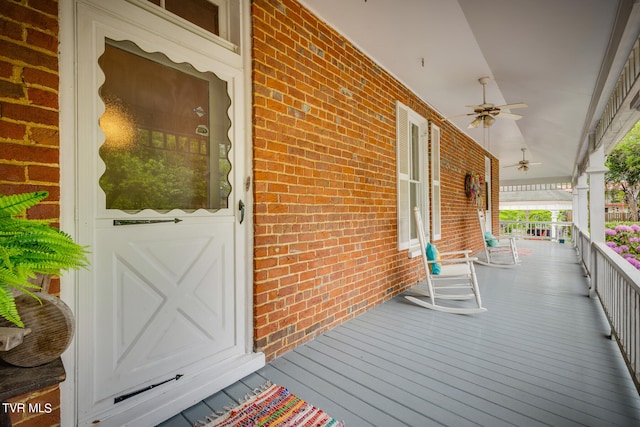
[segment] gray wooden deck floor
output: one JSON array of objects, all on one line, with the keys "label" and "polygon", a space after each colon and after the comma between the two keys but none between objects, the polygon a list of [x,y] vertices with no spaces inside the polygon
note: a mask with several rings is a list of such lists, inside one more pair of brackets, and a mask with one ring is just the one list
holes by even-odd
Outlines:
[{"label": "gray wooden deck floor", "polygon": [[373,426],[540,426],[640,426],[640,399],[614,341],[607,339],[608,328],[596,300],[587,297],[587,284],[573,248],[558,243],[519,241],[519,247],[532,253],[522,256],[522,265],[514,269],[501,269],[478,266],[477,272],[486,313],[471,315],[453,315],[421,308],[400,297],[396,297],[275,360],[259,371],[163,423],[161,427],[187,427],[238,398],[267,380],[286,387],[303,399],[321,408],[350,427]]}]

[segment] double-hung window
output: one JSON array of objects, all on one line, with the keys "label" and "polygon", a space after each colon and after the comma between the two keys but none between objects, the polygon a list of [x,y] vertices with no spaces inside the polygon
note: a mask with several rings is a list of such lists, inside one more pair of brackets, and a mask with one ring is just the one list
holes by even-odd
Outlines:
[{"label": "double-hung window", "polygon": [[398,250],[409,250],[410,256],[418,255],[421,250],[419,246],[413,211],[416,206],[420,209],[426,233],[429,234],[429,219],[428,152],[427,145],[428,123],[425,118],[398,101],[396,110],[397,154],[397,180]]}]

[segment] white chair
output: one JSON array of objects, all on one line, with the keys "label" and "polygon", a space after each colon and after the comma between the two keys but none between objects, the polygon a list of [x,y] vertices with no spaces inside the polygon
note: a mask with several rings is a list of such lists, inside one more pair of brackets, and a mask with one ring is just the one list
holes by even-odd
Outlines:
[{"label": "white chair", "polygon": [[476,262],[480,264],[492,267],[509,268],[516,266],[519,262],[518,253],[515,238],[511,237],[493,239],[495,246],[491,246],[487,240],[486,219],[485,212],[481,210],[478,210],[478,216],[484,248],[485,259],[478,259]]},{"label": "white chair", "polygon": [[[422,254],[422,262],[426,276],[426,287],[422,284],[415,287],[410,290],[422,297],[428,297],[428,301],[414,296],[406,295],[406,299],[422,307],[454,314],[469,314],[485,312],[486,308],[482,307],[481,299],[474,264],[475,258],[469,256],[470,250],[441,253],[441,260],[429,260],[426,253],[427,241],[419,209],[414,207],[414,217]],[[455,305],[442,305],[441,300],[468,300],[475,299],[475,305],[470,307]],[[431,273],[429,265],[437,262],[441,264],[441,272],[437,275]],[[450,256],[457,256],[457,258],[446,258]]]}]

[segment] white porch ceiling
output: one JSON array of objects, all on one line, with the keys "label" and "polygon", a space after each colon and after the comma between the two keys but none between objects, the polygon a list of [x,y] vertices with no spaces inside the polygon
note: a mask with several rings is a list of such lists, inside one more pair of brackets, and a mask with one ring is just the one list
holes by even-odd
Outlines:
[{"label": "white porch ceiling", "polygon": [[[527,103],[530,107],[511,111],[525,116],[517,121],[499,118],[490,129],[467,129],[472,117],[455,118],[452,122],[480,144],[488,148],[500,161],[500,180],[502,184],[550,181],[571,181],[575,167],[588,148],[588,134],[594,130],[624,63],[640,31],[640,6],[636,0],[298,0],[343,35],[445,117],[472,112],[466,105],[482,104],[482,87],[477,79],[488,75],[491,79],[487,87],[487,101],[496,105],[521,102]],[[533,166],[526,173],[505,166],[522,160],[521,148],[527,148],[527,159],[543,165]]]}]

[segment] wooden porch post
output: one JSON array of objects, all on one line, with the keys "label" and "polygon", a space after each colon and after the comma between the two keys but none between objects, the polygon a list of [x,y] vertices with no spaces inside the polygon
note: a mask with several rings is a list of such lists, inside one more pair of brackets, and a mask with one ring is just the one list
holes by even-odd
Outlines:
[{"label": "wooden porch post", "polygon": [[550,237],[552,241],[556,241],[557,237],[557,226],[556,224],[558,220],[559,210],[557,209],[552,209],[551,212],[551,222]]},{"label": "wooden porch post", "polygon": [[[605,242],[605,194],[604,175],[607,169],[604,164],[604,148],[602,146],[591,154],[589,160],[589,166],[586,171],[589,176],[589,227],[590,242]],[[597,260],[597,256],[590,256],[590,271],[591,281],[590,294],[594,294],[598,289],[598,273],[596,264]]]},{"label": "wooden porch post", "polygon": [[604,242],[605,238],[605,194],[604,175],[607,169],[604,164],[605,160],[604,155],[604,147],[602,146],[591,154],[589,160],[589,165],[587,172],[589,175],[589,225],[591,241]]},{"label": "wooden porch post", "polygon": [[578,178],[577,184],[574,188],[574,219],[573,221],[581,231],[586,232],[588,231],[588,197],[587,193],[588,187],[586,174],[581,174]]}]

